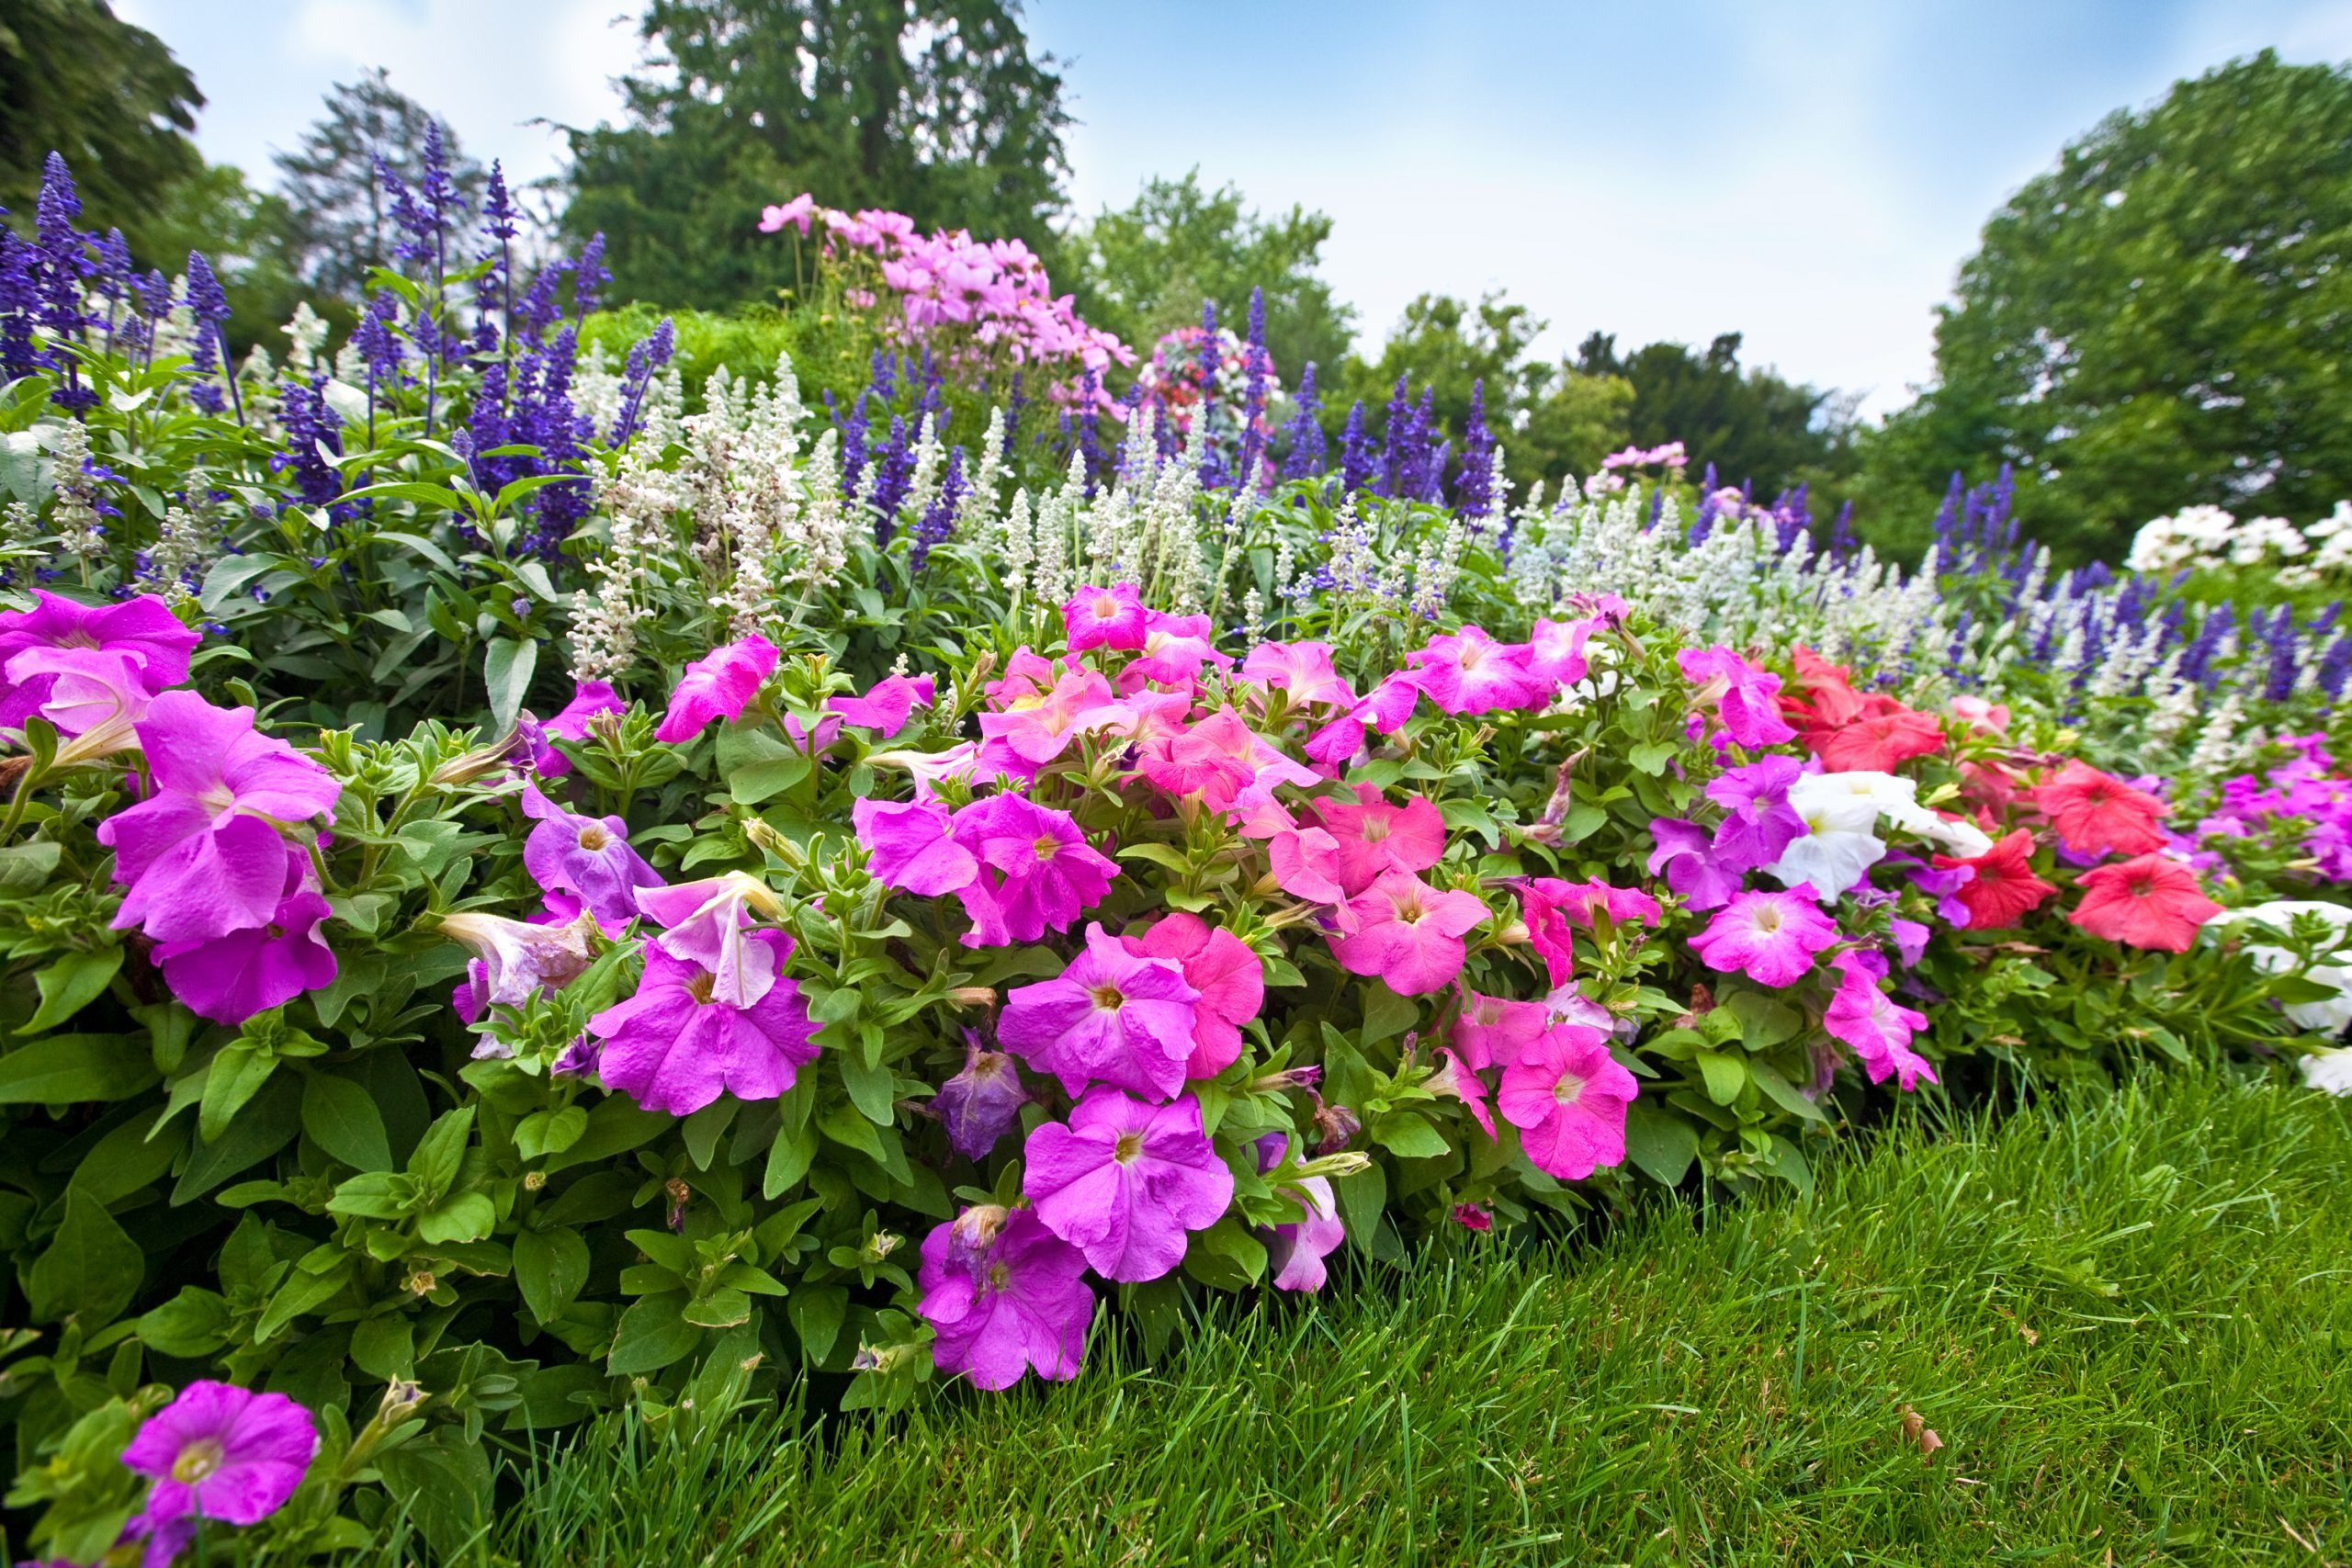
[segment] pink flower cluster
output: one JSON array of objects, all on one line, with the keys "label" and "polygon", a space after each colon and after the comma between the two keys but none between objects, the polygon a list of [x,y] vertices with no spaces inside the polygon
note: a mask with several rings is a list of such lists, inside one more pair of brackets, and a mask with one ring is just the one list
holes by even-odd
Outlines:
[{"label": "pink flower cluster", "polygon": [[135,747],[141,753],[142,797],[100,824],[96,838],[115,852],[114,879],[126,889],[114,928],[142,930],[174,994],[208,1020],[232,1025],[333,981],[336,961],[317,931],[330,911],[300,830],[334,810],[341,788],[322,766],[256,729],[254,709],[218,709],[194,692],[172,689],[187,680],[198,637],[153,595],[96,609],[37,590],[35,609],[0,615],[0,721],[19,728],[37,714],[59,731],[58,763],[84,761]]},{"label": "pink flower cluster", "polygon": [[1019,239],[978,242],[963,229],[920,235],[911,218],[899,213],[864,209],[854,214],[820,206],[806,192],[789,202],[765,208],[759,229],[772,234],[791,226],[806,235],[821,224],[829,254],[854,252],[873,258],[882,282],[898,302],[900,325],[910,338],[930,338],[942,328],[960,330],[983,351],[1006,354],[1015,364],[1069,367],[1073,379],[1083,371],[1099,375],[1111,364],[1133,365],[1136,354],[1114,333],[1088,325],[1076,314],[1073,295],[1054,296],[1042,260]]}]

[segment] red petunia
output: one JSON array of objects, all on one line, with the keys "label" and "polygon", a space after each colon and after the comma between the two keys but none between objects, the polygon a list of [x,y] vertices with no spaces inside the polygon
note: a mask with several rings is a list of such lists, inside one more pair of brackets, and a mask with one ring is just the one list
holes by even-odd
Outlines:
[{"label": "red petunia", "polygon": [[1851,687],[1849,668],[1831,664],[1808,647],[1798,645],[1792,653],[1795,673],[1778,697],[1782,718],[1801,730],[1835,729],[1861,716],[1864,699]]},{"label": "red petunia", "polygon": [[1832,730],[1808,730],[1802,735],[1806,747],[1832,771],[1893,772],[1903,761],[1940,751],[1946,739],[1939,722],[1932,716],[1882,695],[1864,697],[1861,716]]},{"label": "red petunia", "polygon": [[2068,919],[2089,934],[2133,947],[2177,953],[2188,950],[2202,922],[2223,908],[2205,896],[2193,871],[2154,853],[2086,873],[2078,883],[2085,896]]},{"label": "red petunia", "polygon": [[2111,851],[2128,855],[2145,855],[2163,847],[2167,837],[2158,825],[2169,810],[2165,803],[2079,761],[2069,761],[2059,773],[2032,791],[2032,800],[2047,814],[2065,847],[2080,854],[2098,854]]},{"label": "red petunia", "polygon": [[1955,895],[1968,909],[1970,931],[2009,927],[2056,892],[2055,886],[2033,874],[2030,863],[2032,841],[2030,833],[2019,829],[2007,834],[1984,854],[1962,860],[1937,854],[1935,863],[1939,868],[1966,867],[1973,874],[1971,878]]}]

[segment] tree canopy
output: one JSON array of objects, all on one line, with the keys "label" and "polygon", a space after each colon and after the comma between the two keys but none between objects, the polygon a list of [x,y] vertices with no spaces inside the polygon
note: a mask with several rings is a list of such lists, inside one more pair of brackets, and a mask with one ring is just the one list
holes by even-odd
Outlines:
[{"label": "tree canopy", "polygon": [[2004,461],[2017,467],[2017,509],[2030,531],[2075,556],[2118,553],[2138,523],[2199,502],[2310,519],[2352,491],[2352,383],[2342,368],[2352,329],[2352,71],[2283,64],[2269,51],[2178,84],[2153,108],[2115,114],[2062,152],[2058,167],[2028,184],[1991,219],[1937,325],[1936,381],[1867,445],[1871,495],[1880,514],[1928,516],[1950,471],[1987,478]]},{"label": "tree canopy", "polygon": [[601,230],[619,297],[721,309],[755,300],[794,281],[793,248],[755,231],[763,207],[808,189],[831,207],[899,209],[925,227],[963,226],[986,238],[1018,237],[1050,256],[1066,167],[1060,79],[1049,57],[1032,57],[1010,0],[650,0],[639,26],[647,62],[622,83],[627,123],[571,130],[571,197],[564,225],[578,236]]},{"label": "tree canopy", "polygon": [[1263,290],[1267,347],[1284,383],[1295,386],[1306,364],[1316,363],[1328,379],[1343,361],[1353,330],[1354,311],[1338,301],[1317,272],[1320,250],[1331,233],[1331,219],[1299,207],[1268,217],[1248,208],[1238,186],[1204,189],[1196,168],[1179,179],[1151,178],[1125,209],[1107,209],[1073,236],[1069,246],[1079,268],[1074,276],[1081,314],[1145,352],[1161,333],[1200,321],[1204,301],[1214,303],[1223,321],[1239,330],[1253,288]]},{"label": "tree canopy", "polygon": [[[422,182],[424,134],[436,117],[390,84],[387,71],[376,67],[355,82],[334,85],[324,97],[324,113],[305,133],[297,150],[275,154],[294,222],[293,240],[302,271],[311,282],[347,299],[356,298],[370,267],[389,264],[396,237],[388,197],[377,171],[379,162],[413,186]],[[443,144],[450,178],[469,202],[478,208],[487,176],[479,163],[461,154],[453,131],[442,125]]]},{"label": "tree canopy", "polygon": [[1575,367],[1586,375],[1620,377],[1634,389],[1625,423],[1629,441],[1645,447],[1681,440],[1694,467],[1713,464],[1722,484],[1736,486],[1751,481],[1765,497],[1801,482],[1815,482],[1842,469],[1852,402],[1824,389],[1789,382],[1769,368],[1740,366],[1743,333],[1721,333],[1702,353],[1679,343],[1655,342],[1621,356],[1612,335],[1595,332],[1579,344]]},{"label": "tree canopy", "polygon": [[95,232],[119,227],[139,254],[149,254],[146,228],[156,204],[172,186],[199,175],[205,167],[188,134],[204,100],[192,77],[156,35],[119,19],[105,0],[11,0],[0,12],[0,204],[29,226],[48,152],[60,152],[73,170],[84,206],[82,224]]}]

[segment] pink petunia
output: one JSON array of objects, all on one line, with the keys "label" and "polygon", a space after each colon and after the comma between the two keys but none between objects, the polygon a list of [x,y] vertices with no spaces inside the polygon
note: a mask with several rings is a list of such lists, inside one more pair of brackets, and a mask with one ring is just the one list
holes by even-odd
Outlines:
[{"label": "pink petunia", "polygon": [[1520,1130],[1528,1158],[1540,1169],[1562,1180],[1582,1180],[1600,1167],[1619,1165],[1624,1160],[1626,1109],[1639,1093],[1634,1075],[1610,1055],[1604,1032],[1574,1024],[1557,1024],[1503,1071],[1497,1104],[1504,1118]]},{"label": "pink petunia", "polygon": [[979,862],[970,849],[955,838],[955,818],[944,805],[933,800],[894,804],[862,797],[852,804],[854,836],[868,853],[868,872],[886,886],[928,897],[952,894],[970,885],[978,876]]},{"label": "pink petunia", "polygon": [[610,1089],[628,1095],[645,1109],[676,1116],[691,1115],[728,1093],[743,1101],[773,1100],[793,1088],[798,1069],[820,1055],[813,1039],[818,1031],[795,982],[780,976],[781,965],[792,950],[791,939],[778,931],[752,931],[748,945],[763,959],[767,984],[758,988],[758,1000],[741,1008],[716,998],[711,971],[652,947],[637,990],[628,999],[591,1017],[587,1032],[603,1042],[596,1073]]},{"label": "pink petunia", "polygon": [[1258,1016],[1264,998],[1263,965],[1255,953],[1230,931],[1211,926],[1192,913],[1175,910],[1141,931],[1120,938],[1130,953],[1177,962],[1186,983],[1198,992],[1192,1050],[1184,1069],[1187,1079],[1213,1077],[1238,1059],[1242,1046],[1241,1026]]},{"label": "pink petunia", "polygon": [[1589,670],[1585,650],[1589,638],[1601,624],[1597,619],[1581,618],[1560,622],[1544,618],[1535,622],[1525,661],[1530,672],[1553,688],[1583,681]]},{"label": "pink petunia", "polygon": [[[1276,1190],[1300,1204],[1302,1220],[1260,1229],[1257,1234],[1267,1248],[1270,1281],[1277,1290],[1318,1292],[1329,1277],[1324,1259],[1345,1242],[1345,1227],[1337,1212],[1336,1199],[1328,1178],[1316,1176],[1281,1184]],[[1275,1132],[1257,1140],[1255,1146],[1260,1173],[1263,1176],[1278,1168],[1288,1156],[1289,1134]]]},{"label": "pink petunia", "polygon": [[1053,1075],[1073,1097],[1095,1081],[1164,1100],[1181,1090],[1193,1050],[1200,991],[1186,980],[1180,962],[1133,953],[1097,923],[1088,927],[1085,950],[1055,979],[1012,988],[997,1026],[1000,1042],[1035,1070]]},{"label": "pink petunia", "polygon": [[1199,1104],[1189,1097],[1155,1106],[1104,1086],[1090,1090],[1071,1111],[1068,1125],[1046,1122],[1030,1133],[1023,1148],[1023,1190],[1049,1231],[1081,1250],[1089,1265],[1110,1280],[1137,1283],[1161,1278],[1182,1261],[1190,1233],[1215,1224],[1231,1202],[1235,1179],[1204,1132]]},{"label": "pink petunia", "polygon": [[1330,937],[1333,953],[1342,967],[1351,974],[1378,976],[1399,996],[1423,995],[1442,988],[1459,974],[1467,954],[1462,937],[1489,915],[1486,906],[1474,893],[1435,890],[1408,872],[1388,872],[1347,905],[1356,927]]},{"label": "pink petunia", "polygon": [[1229,706],[1163,741],[1141,749],[1136,769],[1158,788],[1175,797],[1198,794],[1212,809],[1223,809],[1256,780],[1255,739],[1238,714]]},{"label": "pink petunia", "polygon": [[933,1360],[942,1373],[964,1375],[983,1391],[1012,1387],[1030,1370],[1046,1382],[1068,1381],[1078,1374],[1096,1303],[1081,1253],[1049,1232],[1032,1209],[969,1209],[955,1222],[939,1224],[922,1247],[920,1315],[934,1329]]},{"label": "pink petunia", "polygon": [[1487,1103],[1488,1092],[1484,1082],[1456,1051],[1447,1046],[1438,1052],[1440,1066],[1427,1081],[1427,1088],[1439,1094],[1451,1096],[1463,1103],[1490,1140],[1496,1137],[1496,1127]]},{"label": "pink petunia", "polygon": [[1204,615],[1179,617],[1147,610],[1145,639],[1138,657],[1121,672],[1120,690],[1133,694],[1149,682],[1188,692],[1195,686],[1204,666],[1228,671],[1235,663],[1231,656],[1216,649],[1210,618]]},{"label": "pink petunia", "polygon": [[755,634],[738,642],[720,646],[689,664],[671,694],[668,705],[654,738],[672,744],[688,740],[701,733],[713,719],[736,720],[777,665],[779,651],[764,637]]},{"label": "pink petunia", "polygon": [[[183,624],[159,597],[143,594],[119,604],[91,606],[34,588],[35,609],[0,613],[0,671],[6,671],[18,655],[34,649],[76,649],[121,653],[135,661],[146,692],[152,696],[186,682],[199,634]],[[58,677],[56,671],[28,666],[22,679],[11,672],[0,683],[0,727],[20,728],[25,717],[40,710]]]},{"label": "pink petunia", "polygon": [[574,697],[550,719],[537,723],[538,735],[530,745],[532,769],[544,778],[566,777],[573,769],[570,759],[547,741],[550,736],[582,744],[590,738],[589,720],[605,714],[626,714],[628,705],[604,680],[574,680]]},{"label": "pink petunia", "polygon": [[1334,705],[1351,709],[1358,701],[1351,686],[1334,669],[1332,646],[1322,642],[1304,641],[1294,643],[1262,643],[1252,649],[1240,666],[1239,678],[1246,683],[1284,691],[1293,706]]},{"label": "pink petunia", "polygon": [[1928,1026],[1926,1015],[1898,1004],[1880,987],[1883,960],[1873,966],[1871,955],[1850,951],[1840,954],[1832,962],[1841,974],[1839,987],[1823,1018],[1824,1030],[1853,1047],[1872,1084],[1895,1076],[1902,1091],[1910,1092],[1922,1078],[1930,1085],[1939,1081],[1930,1062],[1911,1048],[1913,1034]]},{"label": "pink petunia", "polygon": [[1500,644],[1476,625],[1464,625],[1456,634],[1433,637],[1424,648],[1406,654],[1407,662],[1415,669],[1418,686],[1442,711],[1460,716],[1501,710],[1538,707],[1549,700],[1553,691],[1529,667],[1526,646]]},{"label": "pink petunia", "polygon": [[1452,1038],[1468,1068],[1482,1069],[1493,1066],[1507,1066],[1544,1032],[1549,1023],[1544,1003],[1487,996],[1464,987]]},{"label": "pink petunia", "polygon": [[1147,612],[1134,585],[1122,583],[1106,589],[1083,585],[1062,607],[1068,649],[1073,654],[1100,647],[1122,651],[1143,649],[1146,639]]},{"label": "pink petunia", "polygon": [[886,739],[895,737],[905,726],[915,707],[930,707],[935,700],[935,683],[933,676],[908,677],[895,674],[879,682],[863,696],[834,696],[826,704],[829,710],[849,724],[873,729]]},{"label": "pink petunia", "polygon": [[750,927],[755,913],[775,919],[783,913],[781,902],[759,878],[740,871],[690,883],[640,887],[635,891],[636,908],[665,929],[654,942],[658,949],[712,976],[711,994],[715,1000],[741,1009],[756,1005],[775,982],[778,968],[763,949],[752,942]]},{"label": "pink petunia", "polygon": [[135,727],[152,786],[150,796],[100,823],[96,837],[116,852],[115,879],[129,889],[113,922],[116,930],[140,926],[158,942],[201,942],[266,924],[285,889],[286,845],[277,823],[298,824],[333,812],[341,787],[326,770],[282,742],[256,732],[253,709],[216,709],[193,692],[173,690],[157,696]]},{"label": "pink petunia", "polygon": [[1691,940],[1691,945],[1708,966],[1721,973],[1743,973],[1762,986],[1780,987],[1793,984],[1810,971],[1815,955],[1841,940],[1837,927],[1812,897],[1796,892],[1756,890],[1739,893],[1715,914],[1707,931]]},{"label": "pink petunia", "polygon": [[1317,827],[1276,831],[1268,841],[1270,868],[1279,888],[1294,897],[1314,904],[1343,905],[1350,895],[1340,880],[1341,867],[1339,842],[1329,832]]},{"label": "pink petunia", "polygon": [[1378,788],[1359,784],[1354,804],[1326,797],[1315,800],[1311,806],[1336,841],[1340,883],[1351,897],[1363,892],[1381,876],[1394,872],[1415,873],[1432,867],[1443,857],[1446,829],[1439,807],[1423,796],[1411,796],[1402,807],[1389,804]]},{"label": "pink petunia", "polygon": [[1002,794],[966,806],[954,818],[956,840],[975,855],[982,869],[973,881],[956,889],[976,928],[963,939],[966,945],[979,946],[1038,941],[1047,931],[1065,931],[1105,895],[1118,870],[1116,863],[1092,848],[1069,813],[1042,807],[1020,795]]},{"label": "pink petunia", "polygon": [[1000,740],[1023,761],[1040,766],[1059,757],[1078,736],[1106,725],[1117,716],[1109,682],[1098,672],[1080,669],[1065,674],[1038,696],[1023,698],[1003,712],[984,712],[978,716],[981,736],[991,741]]},{"label": "pink petunia", "polygon": [[68,740],[58,751],[57,761],[71,762],[110,754],[136,745],[135,728],[153,702],[141,657],[121,649],[36,647],[9,657],[5,669],[10,689],[19,692],[41,691],[37,711]]}]

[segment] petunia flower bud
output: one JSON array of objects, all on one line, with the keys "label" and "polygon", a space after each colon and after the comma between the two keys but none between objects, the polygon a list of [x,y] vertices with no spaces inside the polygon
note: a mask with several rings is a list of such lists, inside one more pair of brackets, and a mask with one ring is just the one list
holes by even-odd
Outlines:
[{"label": "petunia flower bud", "polygon": [[976,1162],[986,1157],[1017,1118],[1020,1107],[1030,1100],[1012,1057],[1004,1053],[983,1050],[968,1033],[966,1066],[941,1087],[931,1106],[944,1125],[955,1150]]}]

